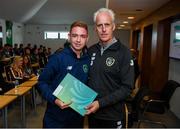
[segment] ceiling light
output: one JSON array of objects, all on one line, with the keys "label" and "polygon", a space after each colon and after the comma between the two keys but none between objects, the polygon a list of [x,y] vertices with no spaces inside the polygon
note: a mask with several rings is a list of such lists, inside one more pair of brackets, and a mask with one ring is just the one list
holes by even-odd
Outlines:
[{"label": "ceiling light", "polygon": [[122,29],[122,27],[118,27],[117,29]]},{"label": "ceiling light", "polygon": [[134,19],[136,17],[130,16],[129,15],[128,19]]},{"label": "ceiling light", "polygon": [[124,24],[127,24],[129,22],[127,21],[123,21]]},{"label": "ceiling light", "polygon": [[120,27],[125,27],[125,25],[121,24]]}]

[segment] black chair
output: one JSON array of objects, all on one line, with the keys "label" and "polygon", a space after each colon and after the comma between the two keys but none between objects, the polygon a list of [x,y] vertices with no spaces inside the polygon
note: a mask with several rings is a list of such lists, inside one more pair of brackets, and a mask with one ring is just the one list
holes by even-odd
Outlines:
[{"label": "black chair", "polygon": [[142,115],[143,116],[143,120],[139,120],[138,122],[138,126],[139,128],[142,123],[155,124],[159,127],[163,127],[166,128],[166,126],[163,122],[155,120],[149,120],[148,118],[148,114],[145,113],[154,113],[152,114],[151,114],[151,118],[153,114],[154,118],[157,117],[156,114],[159,116],[158,114],[163,114],[167,111],[165,110],[169,110],[169,102],[171,98],[171,97],[178,86],[179,88],[180,86],[180,84],[175,81],[171,80],[168,80],[164,87],[163,88],[160,94],[160,96],[155,99],[150,95],[149,96],[150,99],[147,101]]},{"label": "black chair", "polygon": [[128,127],[132,127],[134,122],[137,122],[139,118],[139,114],[140,114],[143,108],[143,98],[149,94],[149,92],[150,92],[148,87],[144,86],[140,87],[138,91],[134,97],[132,98],[133,97],[129,97],[126,101],[127,106],[128,110]]},{"label": "black chair", "polygon": [[168,80],[164,87],[163,88],[161,92],[159,97],[155,99],[150,96],[148,97],[151,98],[147,101],[146,106],[144,110],[144,111],[143,115],[146,112],[150,112],[162,114],[165,112],[165,109],[169,109],[169,101],[176,88],[180,86],[180,84],[175,81],[171,80]]}]

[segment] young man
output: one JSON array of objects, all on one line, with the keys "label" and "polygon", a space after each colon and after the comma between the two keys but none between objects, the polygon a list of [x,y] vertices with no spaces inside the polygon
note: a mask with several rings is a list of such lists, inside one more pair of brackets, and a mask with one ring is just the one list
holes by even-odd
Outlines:
[{"label": "young man", "polygon": [[90,59],[87,53],[83,50],[88,40],[88,29],[87,25],[83,22],[79,21],[77,21],[72,24],[70,29],[69,38],[70,46],[63,49],[62,51],[51,56],[48,63],[44,69],[42,73],[39,78],[39,81],[38,88],[42,95],[47,101],[47,110],[46,110],[43,122],[43,127],[46,128],[82,128],[83,126],[83,117],[69,107],[69,104],[66,104],[61,101],[54,96],[53,95],[54,90],[56,89],[58,85],[68,72],[84,83],[88,82],[87,81],[89,64],[90,63]]},{"label": "young man", "polygon": [[133,72],[133,63],[131,59],[131,55],[129,50],[118,40],[113,36],[113,32],[115,29],[115,25],[114,20],[115,20],[113,11],[109,9],[105,8],[100,8],[94,15],[95,28],[99,38],[99,42],[91,47],[89,51],[91,58],[88,86],[95,90],[98,94],[96,100],[87,107],[87,115],[89,115],[89,128],[118,128],[122,127],[123,113],[124,105],[124,101],[131,91],[133,84],[134,73]]}]

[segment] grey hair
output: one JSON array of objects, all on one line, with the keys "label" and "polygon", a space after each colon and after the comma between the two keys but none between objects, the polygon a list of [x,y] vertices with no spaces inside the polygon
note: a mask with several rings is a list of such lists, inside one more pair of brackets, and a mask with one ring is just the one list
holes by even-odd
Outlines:
[{"label": "grey hair", "polygon": [[115,22],[115,14],[111,9],[105,8],[101,8],[97,10],[94,14],[94,22],[96,22],[97,15],[102,12],[107,12],[110,16],[112,18],[112,22]]}]

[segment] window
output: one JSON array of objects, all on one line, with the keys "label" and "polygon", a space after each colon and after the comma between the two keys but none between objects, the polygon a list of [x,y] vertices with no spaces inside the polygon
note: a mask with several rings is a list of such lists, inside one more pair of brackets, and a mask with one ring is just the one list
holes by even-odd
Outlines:
[{"label": "window", "polygon": [[176,40],[180,40],[180,32],[176,32],[176,37],[175,35],[176,39]]},{"label": "window", "polygon": [[44,35],[45,36],[44,39],[58,39],[58,32],[45,32]]},{"label": "window", "polygon": [[58,32],[52,31],[45,31],[44,34],[44,39],[68,39],[68,32],[62,31],[60,32],[56,31]]},{"label": "window", "polygon": [[68,39],[68,32],[60,32],[60,39]]},{"label": "window", "polygon": [[179,42],[180,42],[180,25],[176,25],[174,28],[175,35],[174,38],[174,43]]},{"label": "window", "polygon": [[0,32],[0,38],[3,38],[3,34],[4,33]]},{"label": "window", "polygon": [[173,22],[171,25],[171,28],[170,41],[169,56],[169,57],[177,59],[180,59],[180,21],[175,21],[177,22]]}]

